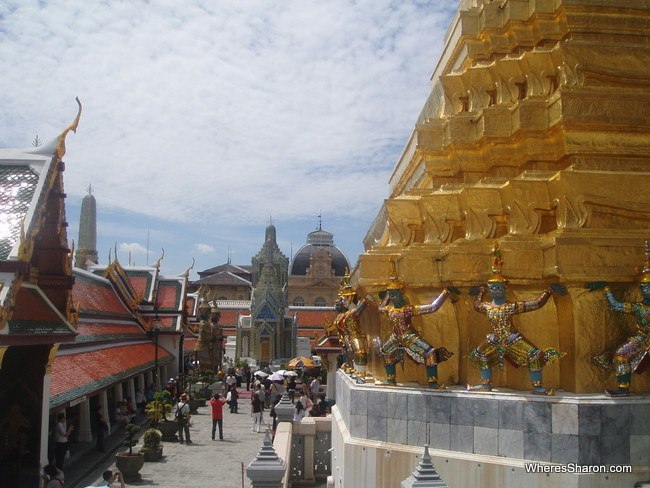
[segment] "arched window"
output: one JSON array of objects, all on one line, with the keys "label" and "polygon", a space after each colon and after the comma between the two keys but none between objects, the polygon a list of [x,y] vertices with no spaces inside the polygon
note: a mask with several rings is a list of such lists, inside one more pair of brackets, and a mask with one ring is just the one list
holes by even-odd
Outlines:
[{"label": "arched window", "polygon": [[314,302],[314,305],[319,307],[323,307],[326,306],[326,302],[324,298],[322,297],[317,297]]},{"label": "arched window", "polygon": [[304,306],[305,302],[303,297],[299,296],[298,296],[294,298],[293,305],[296,306]]}]

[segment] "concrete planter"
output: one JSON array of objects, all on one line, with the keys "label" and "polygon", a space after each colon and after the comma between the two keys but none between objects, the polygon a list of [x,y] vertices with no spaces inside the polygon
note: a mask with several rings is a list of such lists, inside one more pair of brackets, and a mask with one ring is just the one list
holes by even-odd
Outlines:
[{"label": "concrete planter", "polygon": [[128,452],[118,452],[116,455],[116,467],[121,472],[124,477],[124,481],[127,482],[139,481],[141,479],[140,470],[144,464],[144,454],[140,453],[129,454]]},{"label": "concrete planter", "polygon": [[153,450],[146,450],[142,449],[141,448],[140,453],[144,455],[144,461],[147,462],[154,462],[158,461],[162,458],[163,452],[163,446],[161,446],[157,449]]},{"label": "concrete planter", "polygon": [[162,440],[170,442],[178,441],[177,433],[178,431],[178,426],[176,422],[172,421],[163,421],[158,424],[157,428],[162,434]]}]

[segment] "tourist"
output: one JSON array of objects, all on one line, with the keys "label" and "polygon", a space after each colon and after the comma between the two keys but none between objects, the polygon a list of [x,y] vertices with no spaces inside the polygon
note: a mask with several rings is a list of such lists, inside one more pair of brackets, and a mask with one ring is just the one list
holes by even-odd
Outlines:
[{"label": "tourist", "polygon": [[105,486],[109,488],[125,488],[125,483],[122,474],[118,471],[114,473],[110,470],[106,470],[102,476],[106,484]]},{"label": "tourist", "polygon": [[59,470],[63,470],[65,457],[68,447],[69,437],[73,430],[74,425],[67,426],[65,413],[62,412],[57,415],[57,423],[55,427],[55,462],[56,466]]},{"label": "tourist", "polygon": [[104,438],[108,431],[108,424],[106,420],[103,416],[101,412],[101,405],[97,404],[94,408],[93,417],[93,422],[95,427],[96,439],[96,450],[102,452],[106,452],[104,445]]},{"label": "tourist", "polygon": [[125,427],[129,423],[129,419],[130,420],[122,401],[118,401],[116,405],[115,414],[115,419],[116,423],[121,425]]},{"label": "tourist", "polygon": [[238,403],[237,401],[239,396],[236,387],[232,386],[228,392],[226,399],[229,405],[230,409],[230,413],[238,414]]},{"label": "tourist", "polygon": [[274,438],[277,425],[277,414],[275,410],[276,405],[281,401],[282,397],[282,395],[277,394],[279,395],[276,395],[272,406],[269,414],[272,419],[272,434],[273,438]]},{"label": "tourist", "polygon": [[176,406],[175,417],[177,422],[178,428],[179,441],[181,444],[185,442],[191,444],[189,425],[190,417],[190,407],[188,402],[189,398],[187,393],[181,394],[180,399]]},{"label": "tourist", "polygon": [[226,400],[223,399],[220,394],[216,393],[210,401],[212,412],[212,435],[211,433],[212,440],[215,440],[215,433],[217,424],[219,428],[219,439],[223,441],[223,407],[226,403]]},{"label": "tourist", "polygon": [[311,382],[310,385],[311,395],[311,399],[315,404],[318,400],[319,391],[320,385],[320,377],[314,377]]},{"label": "tourist", "polygon": [[325,416],[328,412],[329,406],[329,404],[324,393],[321,393],[319,397],[319,401],[318,403],[319,409],[321,413],[321,416]]},{"label": "tourist", "polygon": [[145,399],[147,403],[153,401],[154,397],[154,388],[153,384],[149,384],[145,392]]},{"label": "tourist", "polygon": [[318,404],[316,403],[314,404],[313,404],[310,411],[309,412],[309,416],[312,417],[320,417],[321,415],[320,409]]},{"label": "tourist", "polygon": [[64,486],[65,480],[64,473],[54,465],[48,464],[44,469],[43,479],[45,482],[45,488],[59,488]]},{"label": "tourist", "polygon": [[311,409],[313,404],[309,397],[306,393],[303,392],[299,400],[301,402],[306,414],[310,409]]},{"label": "tourist", "polygon": [[145,408],[146,402],[145,396],[140,389],[137,389],[135,393],[135,401],[137,409],[140,413],[144,413],[145,412]]},{"label": "tourist", "polygon": [[230,389],[237,386],[236,385],[237,381],[235,376],[233,374],[231,370],[226,378],[226,384],[228,388],[229,389]]},{"label": "tourist", "polygon": [[125,403],[124,401],[124,406],[126,409],[127,414],[129,418],[129,421],[133,421],[133,419],[137,416],[137,412],[136,407],[131,396],[127,396]]},{"label": "tourist", "polygon": [[252,396],[251,403],[251,413],[253,421],[252,425],[251,430],[256,432],[260,432],[260,428],[262,424],[263,403],[259,396],[256,394]]},{"label": "tourist", "polygon": [[305,409],[301,401],[299,400],[295,402],[294,411],[293,421],[296,422],[300,422],[305,415]]}]

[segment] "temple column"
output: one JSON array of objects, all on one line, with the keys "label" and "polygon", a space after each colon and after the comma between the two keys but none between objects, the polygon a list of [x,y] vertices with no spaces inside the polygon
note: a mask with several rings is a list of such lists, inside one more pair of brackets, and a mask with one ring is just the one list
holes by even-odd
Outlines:
[{"label": "temple column", "polygon": [[91,442],[92,440],[91,418],[90,413],[90,408],[88,399],[84,399],[79,405],[80,412],[79,415],[78,436],[78,440],[82,442]]},{"label": "temple column", "polygon": [[108,430],[107,435],[110,435],[111,430],[110,415],[108,401],[107,390],[102,390],[99,395],[99,404],[101,407],[101,411],[108,425]]},{"label": "temple column", "polygon": [[327,357],[328,361],[327,374],[327,387],[326,391],[327,399],[332,400],[336,400],[336,377],[338,354],[336,353],[328,353]]},{"label": "temple column", "polygon": [[127,396],[130,396],[132,400],[134,408],[135,406],[135,384],[136,378],[132,378],[128,380],[127,381]]}]

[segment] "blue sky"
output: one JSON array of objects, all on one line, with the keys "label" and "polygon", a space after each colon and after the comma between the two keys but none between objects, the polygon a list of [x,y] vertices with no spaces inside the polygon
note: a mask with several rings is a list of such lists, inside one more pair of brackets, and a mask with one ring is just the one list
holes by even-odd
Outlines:
[{"label": "blue sky", "polygon": [[116,243],[121,261],[142,264],[154,262],[165,247],[164,274],[181,274],[196,259],[195,271],[225,263],[230,247],[233,264],[247,264],[261,246],[270,217],[277,229],[278,243],[287,256],[304,244],[308,233],[318,226],[318,216],[353,264],[363,249],[362,240],[388,192],[388,179],[428,95],[431,75],[440,54],[445,33],[458,2],[454,1],[202,1],[111,1],[107,2],[5,0],[0,6],[0,147],[29,147],[36,134],[46,142],[57,136],[75,117],[77,95],[85,106],[77,133],[68,135],[65,180],[70,239],[77,239],[80,203],[91,183],[98,205],[98,249],[103,264]]}]

